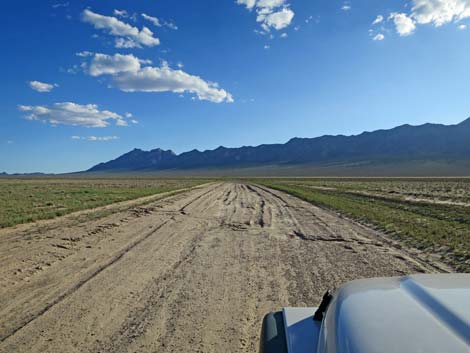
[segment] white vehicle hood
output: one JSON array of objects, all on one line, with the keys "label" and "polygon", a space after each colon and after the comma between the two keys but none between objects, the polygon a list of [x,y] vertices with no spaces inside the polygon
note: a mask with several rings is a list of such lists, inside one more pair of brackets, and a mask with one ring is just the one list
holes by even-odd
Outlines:
[{"label": "white vehicle hood", "polygon": [[443,274],[441,275],[419,275],[403,277],[370,279],[349,282],[338,290],[326,313],[319,337],[317,353],[470,353],[470,274]]}]

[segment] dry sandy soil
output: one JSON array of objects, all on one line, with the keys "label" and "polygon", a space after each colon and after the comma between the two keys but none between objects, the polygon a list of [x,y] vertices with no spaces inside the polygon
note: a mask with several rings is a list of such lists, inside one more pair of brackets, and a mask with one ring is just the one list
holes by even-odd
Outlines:
[{"label": "dry sandy soil", "polygon": [[137,207],[131,207],[98,220],[74,221],[72,217],[58,219],[45,225],[36,224],[4,230],[0,234],[0,352],[256,352],[261,321],[264,314],[284,306],[315,306],[326,290],[356,278],[399,275],[444,270],[437,264],[426,264],[415,261],[411,252],[390,243],[379,233],[283,193],[248,184],[222,183],[209,185]]}]

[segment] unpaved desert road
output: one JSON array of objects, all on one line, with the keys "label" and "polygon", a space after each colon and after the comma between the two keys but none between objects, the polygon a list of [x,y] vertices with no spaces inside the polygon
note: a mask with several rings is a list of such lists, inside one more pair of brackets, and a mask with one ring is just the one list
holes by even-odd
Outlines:
[{"label": "unpaved desert road", "polygon": [[21,230],[5,230],[0,233],[0,352],[256,352],[262,317],[266,313],[284,306],[312,306],[317,304],[325,291],[346,281],[358,278],[434,271],[433,267],[415,261],[406,252],[389,246],[376,232],[283,193],[252,185],[237,183],[222,183],[209,185],[95,220],[82,221],[60,220],[46,227],[31,226]]}]

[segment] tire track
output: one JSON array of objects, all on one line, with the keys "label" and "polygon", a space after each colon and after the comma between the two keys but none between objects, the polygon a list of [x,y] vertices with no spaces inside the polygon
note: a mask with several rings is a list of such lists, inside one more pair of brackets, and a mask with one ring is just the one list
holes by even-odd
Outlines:
[{"label": "tire track", "polygon": [[52,308],[63,301],[78,290],[87,283],[120,260],[129,252],[141,243],[153,235],[173,219],[169,219],[161,224],[138,240],[132,243],[117,254],[104,264],[100,266],[88,276],[81,280],[75,285],[59,296],[35,315],[21,325],[11,330],[11,332],[6,335],[0,337],[0,343],[6,340],[46,313]]},{"label": "tire track", "polygon": [[[102,233],[88,235],[88,240],[98,239],[91,249],[79,244],[75,254],[63,260],[59,266],[50,266],[28,282],[20,282],[2,293],[11,293],[0,308],[0,352],[90,352],[113,353],[119,352],[162,353],[191,351],[242,353],[256,351],[262,317],[266,312],[276,310],[283,306],[304,306],[317,305],[324,291],[353,279],[377,276],[390,276],[416,272],[418,267],[406,254],[382,241],[377,232],[281,192],[243,183],[221,183],[189,192],[138,210],[145,216],[132,218],[132,211],[95,222],[82,232],[123,219],[116,227],[103,227]],[[70,231],[66,228],[60,233],[43,233],[38,239],[48,246]],[[19,324],[7,321],[15,313],[20,317],[30,312],[36,313]],[[48,286],[63,291],[49,301]],[[28,240],[14,244],[28,250]],[[36,311],[35,300],[48,304]],[[424,266],[421,271],[432,272],[432,267]],[[30,293],[38,293],[37,298]]]}]

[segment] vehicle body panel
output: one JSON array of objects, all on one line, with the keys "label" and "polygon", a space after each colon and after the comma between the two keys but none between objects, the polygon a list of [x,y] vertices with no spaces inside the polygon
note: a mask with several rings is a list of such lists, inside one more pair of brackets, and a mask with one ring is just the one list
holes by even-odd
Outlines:
[{"label": "vehicle body panel", "polygon": [[283,308],[283,314],[288,352],[303,353],[308,353],[315,352],[317,347],[321,323],[312,319],[317,308]]},{"label": "vehicle body panel", "polygon": [[470,274],[447,275],[421,275],[402,277],[360,280],[349,282],[338,290],[326,313],[319,338],[318,353],[374,353],[415,352],[438,353],[446,352],[459,353],[470,353]]},{"label": "vehicle body panel", "polygon": [[265,349],[261,353],[453,353],[470,353],[470,274],[434,274],[430,275],[416,275],[401,277],[366,279],[357,280],[344,284],[334,293],[323,317],[319,316],[316,322],[313,318],[316,308],[284,308],[282,312],[270,313],[267,317],[275,315],[277,319],[270,332]]}]

